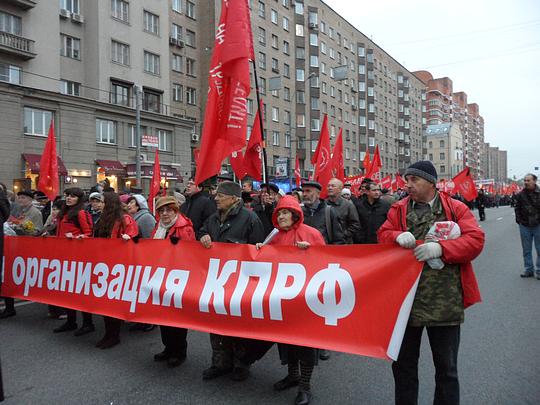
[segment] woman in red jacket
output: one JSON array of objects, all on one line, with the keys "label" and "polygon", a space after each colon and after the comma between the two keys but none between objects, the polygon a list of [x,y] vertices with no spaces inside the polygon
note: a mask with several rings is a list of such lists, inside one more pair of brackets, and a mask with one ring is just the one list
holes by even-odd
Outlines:
[{"label": "woman in red jacket", "polygon": [[[160,197],[156,203],[156,210],[159,220],[152,234],[152,239],[169,239],[170,242],[176,245],[180,240],[196,240],[193,226],[190,219],[179,212],[179,206],[177,201],[174,196]],[[167,367],[177,367],[185,361],[187,352],[187,329],[165,326],[160,326],[161,338],[165,347],[163,351],[153,356],[155,361],[167,361]]]},{"label": "woman in red jacket", "polygon": [[[82,189],[75,187],[64,190],[65,202],[58,216],[56,232],[56,237],[73,238],[79,239],[92,236],[92,221],[90,215],[84,210],[84,193]],[[76,330],[74,336],[80,336],[95,331],[91,313],[82,312],[83,319],[83,323],[81,328],[77,330],[76,311],[72,309],[66,309],[67,317],[66,323],[54,329],[54,333]]]},{"label": "woman in red jacket", "polygon": [[[318,246],[325,245],[324,238],[318,230],[303,223],[305,217],[298,201],[295,197],[288,195],[281,198],[273,214],[272,219],[273,225],[280,231],[267,243],[274,245],[296,246],[301,249],[306,249],[311,246]],[[281,362],[288,365],[288,376],[274,384],[274,390],[281,391],[298,385],[299,389],[295,401],[296,405],[308,405],[311,399],[311,393],[310,382],[312,373],[318,359],[318,349],[285,344],[278,344]],[[257,249],[261,248],[263,244],[257,244]]]},{"label": "woman in red jacket", "polygon": [[[115,239],[120,238],[127,241],[138,236],[138,228],[136,223],[130,215],[124,212],[118,195],[114,192],[104,192],[104,207],[99,220],[94,231],[94,237],[99,238],[111,238]],[[105,330],[105,336],[96,343],[96,347],[103,349],[110,348],[120,343],[120,330],[122,322],[120,319],[104,316]]]}]

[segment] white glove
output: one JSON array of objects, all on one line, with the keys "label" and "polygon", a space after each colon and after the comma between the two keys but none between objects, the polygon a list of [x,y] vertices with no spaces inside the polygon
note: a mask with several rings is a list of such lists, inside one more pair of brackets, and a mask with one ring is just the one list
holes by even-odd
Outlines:
[{"label": "white glove", "polygon": [[410,232],[404,232],[397,236],[396,241],[401,247],[411,249],[415,247],[416,245],[416,239],[412,233]]},{"label": "white glove", "polygon": [[415,256],[418,261],[426,261],[432,259],[440,258],[442,255],[442,248],[440,244],[436,242],[429,242],[421,245],[415,248],[414,253]]}]

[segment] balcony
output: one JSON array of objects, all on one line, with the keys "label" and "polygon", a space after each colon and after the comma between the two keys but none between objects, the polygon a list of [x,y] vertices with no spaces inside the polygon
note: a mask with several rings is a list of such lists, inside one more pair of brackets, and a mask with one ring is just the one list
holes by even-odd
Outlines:
[{"label": "balcony", "polygon": [[32,59],[37,55],[33,52],[34,50],[34,41],[29,39],[18,36],[10,33],[4,32],[0,32],[0,52],[5,53],[12,55],[17,56],[25,60]]},{"label": "balcony", "polygon": [[9,3],[15,6],[19,7],[24,10],[27,10],[36,6],[36,1],[28,0],[5,0],[6,3]]}]

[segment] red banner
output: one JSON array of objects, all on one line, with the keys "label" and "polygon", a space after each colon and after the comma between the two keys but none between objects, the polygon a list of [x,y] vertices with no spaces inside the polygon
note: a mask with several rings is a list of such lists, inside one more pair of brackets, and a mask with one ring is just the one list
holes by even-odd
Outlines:
[{"label": "red banner", "polygon": [[168,241],[143,240],[136,244],[130,241],[98,239],[71,240],[58,238],[5,237],[5,279],[1,294],[115,317],[130,321],[183,327],[207,332],[315,347],[386,359],[397,357],[422,267],[410,250],[391,245],[328,246],[300,250],[295,247],[264,246],[259,252],[251,245],[214,243],[210,249],[203,248],[199,242],[183,242],[173,245]]}]

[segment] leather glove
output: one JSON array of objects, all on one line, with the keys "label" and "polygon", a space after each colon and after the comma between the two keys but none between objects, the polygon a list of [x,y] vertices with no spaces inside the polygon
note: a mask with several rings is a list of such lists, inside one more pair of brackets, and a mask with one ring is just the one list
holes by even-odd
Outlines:
[{"label": "leather glove", "polygon": [[397,236],[396,241],[401,247],[411,249],[415,247],[416,245],[416,239],[412,233],[410,232],[404,232]]},{"label": "leather glove", "polygon": [[442,255],[442,248],[440,244],[436,242],[430,242],[420,245],[414,249],[414,254],[418,261],[426,261],[431,259],[440,258]]},{"label": "leather glove", "polygon": [[179,237],[174,236],[170,236],[170,238],[169,238],[171,243],[174,245],[176,245],[178,243],[179,239]]},{"label": "leather glove", "polygon": [[131,239],[136,245],[139,242],[140,236],[138,235],[136,236],[131,238]]}]

